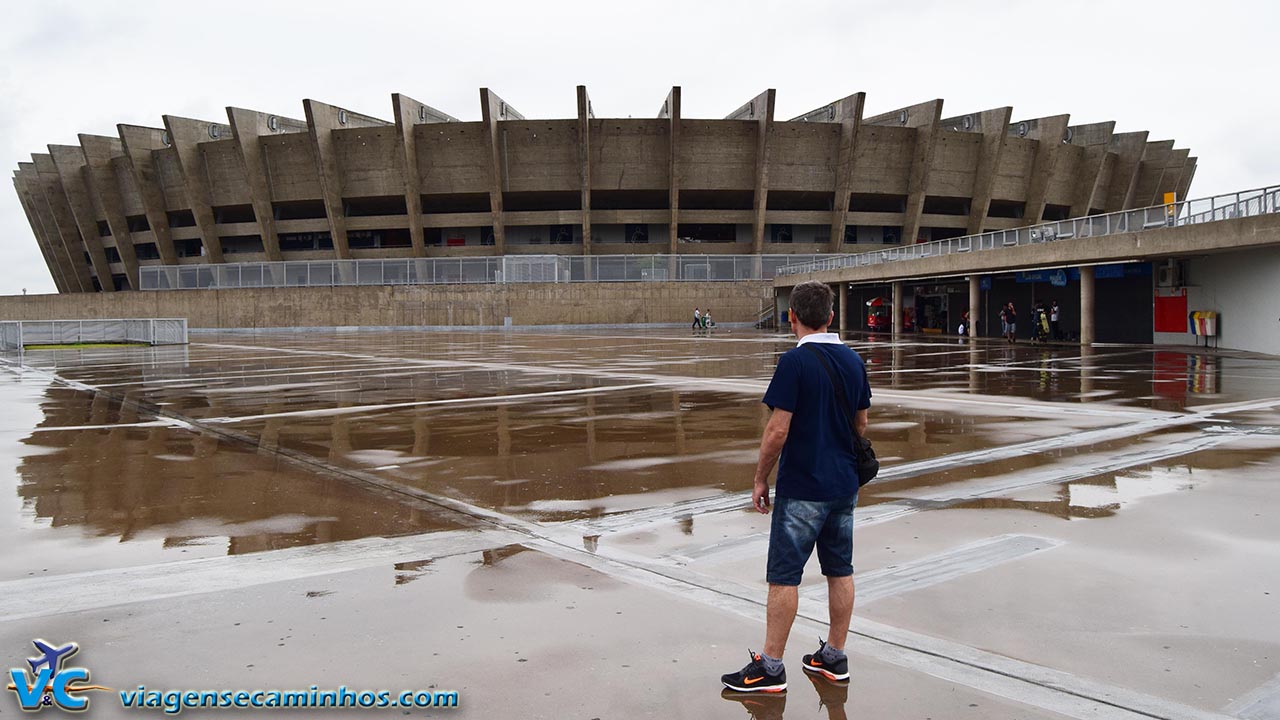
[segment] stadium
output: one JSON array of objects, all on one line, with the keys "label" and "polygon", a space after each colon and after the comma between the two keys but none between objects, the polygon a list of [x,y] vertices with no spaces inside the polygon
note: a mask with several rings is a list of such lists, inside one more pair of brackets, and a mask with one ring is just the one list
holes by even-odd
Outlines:
[{"label": "stadium", "polygon": [[[279,262],[276,285],[343,285],[344,264],[318,261],[537,256],[784,256],[765,263],[737,261],[732,279],[766,279],[787,256],[853,252],[918,243],[1158,204],[1170,193],[1185,199],[1195,172],[1197,158],[1144,130],[1117,132],[1115,121],[1073,125],[1068,114],[1015,121],[1012,108],[944,113],[942,99],[878,113],[864,112],[865,94],[854,94],[786,121],[774,118],[775,90],[768,90],[719,120],[683,117],[679,86],[655,107],[655,118],[597,118],[585,87],[577,87],[577,118],[530,120],[488,89],[480,89],[480,121],[464,121],[401,94],[392,94],[388,120],[304,99],[302,118],[235,108],[217,120],[164,116],[154,128],[119,124],[117,136],[79,135],[77,145],[53,144],[18,166],[13,182],[59,293],[218,286],[213,266]],[[420,265],[403,261],[377,276],[386,284],[429,283]],[[572,264],[576,279],[591,280],[596,263]],[[244,285],[273,285],[270,269]]]}]

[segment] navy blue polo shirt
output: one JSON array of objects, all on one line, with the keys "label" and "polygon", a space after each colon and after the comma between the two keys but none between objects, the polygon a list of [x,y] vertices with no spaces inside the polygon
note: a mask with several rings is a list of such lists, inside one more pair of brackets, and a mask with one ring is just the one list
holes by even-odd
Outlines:
[{"label": "navy blue polo shirt", "polygon": [[[781,356],[763,400],[771,409],[783,409],[793,414],[788,435],[781,454],[777,474],[775,496],[801,500],[829,500],[853,496],[859,487],[852,438],[852,429],[837,400],[832,382],[819,360],[806,348],[798,345]],[[841,374],[851,412],[870,408],[871,392],[863,360],[856,352],[842,343],[834,333],[808,335],[804,344],[812,344],[825,355],[833,370]]]}]

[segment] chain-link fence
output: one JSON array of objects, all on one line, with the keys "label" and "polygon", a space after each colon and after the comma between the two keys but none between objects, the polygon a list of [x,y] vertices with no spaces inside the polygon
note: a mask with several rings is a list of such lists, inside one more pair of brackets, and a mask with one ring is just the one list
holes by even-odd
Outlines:
[{"label": "chain-link fence", "polygon": [[160,265],[140,267],[141,290],[399,285],[601,282],[770,280],[783,265],[814,261],[835,256],[822,254],[770,254],[766,255],[607,255],[593,256],[519,255],[480,257],[293,261],[165,266]]},{"label": "chain-link fence", "polygon": [[153,345],[187,344],[188,340],[187,320],[183,318],[171,318],[149,319],[110,319],[31,321],[10,321],[0,322],[0,350],[17,350],[34,345],[71,345],[101,343],[135,343]]}]

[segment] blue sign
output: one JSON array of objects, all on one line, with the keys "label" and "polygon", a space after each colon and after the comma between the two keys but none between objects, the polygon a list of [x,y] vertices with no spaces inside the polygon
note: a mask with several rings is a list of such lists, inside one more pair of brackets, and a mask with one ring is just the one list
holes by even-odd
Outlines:
[{"label": "blue sign", "polygon": [[[1055,287],[1064,287],[1070,282],[1079,282],[1080,276],[1079,268],[1028,271],[1015,273],[1015,281],[1019,283],[1048,283]],[[1100,265],[1094,267],[1094,275],[1096,280],[1109,279],[1117,279],[1129,277],[1148,277],[1152,275],[1151,263],[1130,263],[1126,264]]]}]

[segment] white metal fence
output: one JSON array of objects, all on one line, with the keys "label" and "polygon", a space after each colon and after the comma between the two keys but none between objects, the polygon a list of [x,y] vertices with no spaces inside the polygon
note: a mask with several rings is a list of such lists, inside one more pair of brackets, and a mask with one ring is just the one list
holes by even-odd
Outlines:
[{"label": "white metal fence", "polygon": [[783,265],[820,260],[834,255],[769,254],[765,255],[611,255],[593,256],[517,255],[482,257],[295,261],[222,264],[143,266],[140,270],[141,290],[249,288],[264,287],[317,287],[359,285],[405,285],[523,283],[770,280]]},{"label": "white metal fence", "polygon": [[187,320],[183,318],[109,319],[30,321],[10,321],[0,322],[0,350],[18,350],[30,345],[67,345],[93,343],[137,343],[153,345],[187,344],[188,340]]},{"label": "white metal fence", "polygon": [[1280,212],[1280,185],[1265,188],[1145,208],[1045,223],[1033,226],[991,232],[856,254],[829,256],[822,259],[789,264],[777,270],[777,275],[792,275],[851,267],[862,267],[950,254],[990,250],[1078,238],[1098,237],[1161,228],[1212,222]]}]

